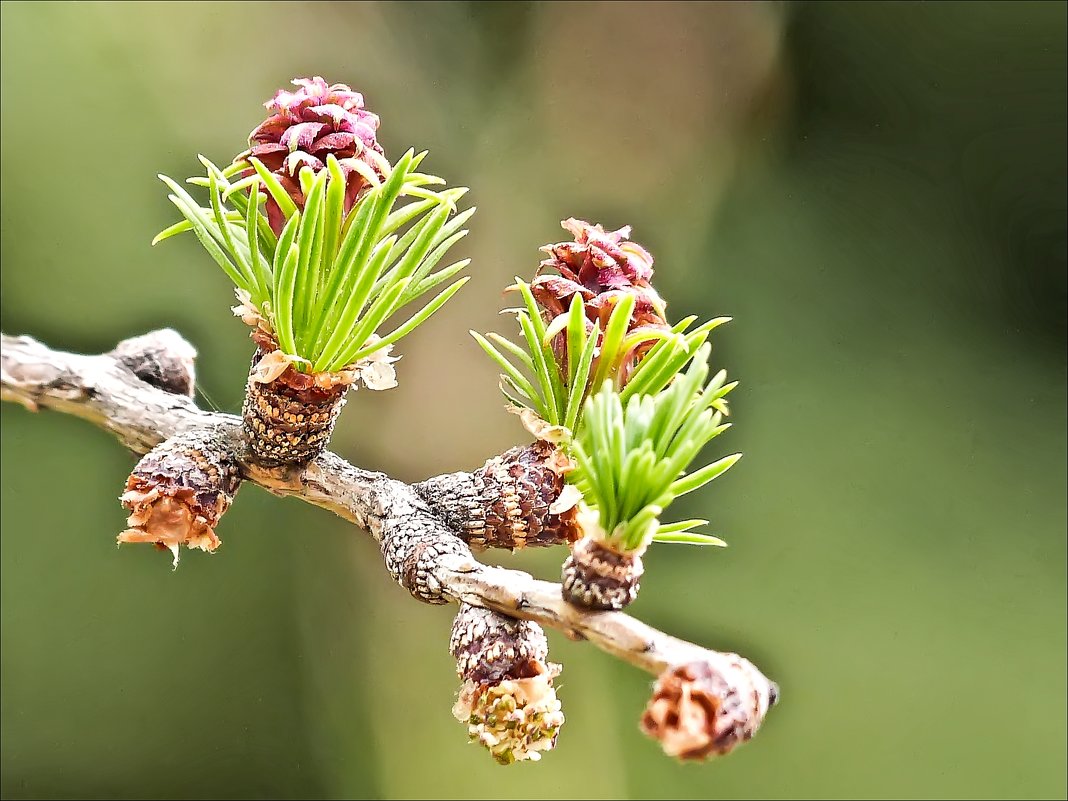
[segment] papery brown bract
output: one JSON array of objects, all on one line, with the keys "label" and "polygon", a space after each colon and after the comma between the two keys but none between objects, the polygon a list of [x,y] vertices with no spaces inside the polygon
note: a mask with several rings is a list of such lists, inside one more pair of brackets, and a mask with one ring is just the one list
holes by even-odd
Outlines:
[{"label": "papery brown bract", "polygon": [[652,696],[641,719],[642,731],[659,742],[667,755],[683,760],[698,760],[727,753],[752,738],[762,723],[769,708],[775,704],[778,696],[778,687],[749,662],[736,654],[720,654],[715,662],[697,661],[668,668],[657,679]]},{"label": "papery brown bract", "polygon": [[121,502],[130,512],[127,522],[128,528],[118,535],[118,543],[151,543],[172,553],[175,567],[179,559],[179,546],[213,552],[221,545],[214,528],[230,505],[242,481],[237,460],[224,435],[211,429],[196,429],[175,436],[158,445],[141,458],[128,478]]}]

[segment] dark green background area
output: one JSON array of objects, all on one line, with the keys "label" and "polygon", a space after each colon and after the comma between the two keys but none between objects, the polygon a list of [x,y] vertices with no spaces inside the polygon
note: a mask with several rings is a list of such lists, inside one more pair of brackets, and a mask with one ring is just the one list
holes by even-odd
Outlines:
[{"label": "dark green background area", "polygon": [[[1,326],[67,349],[95,352],[154,327],[174,326],[197,346],[202,403],[238,411],[251,348],[223,276],[191,237],[149,248],[152,235],[176,219],[156,172],[181,178],[198,172],[197,153],[226,162],[260,119],[263,101],[295,75],[319,74],[363,90],[391,157],[411,146],[430,149],[427,168],[471,189],[478,210],[462,249],[474,279],[438,317],[399,346],[399,388],[351,395],[332,446],[351,461],[410,480],[475,465],[526,436],[497,393],[495,371],[466,331],[510,331],[501,291],[514,275],[528,276],[568,215],[623,226],[652,251],[671,316],[731,314],[735,321],[715,333],[714,361],[741,382],[732,402],[734,428],[709,447],[709,458],[741,449],[746,457],[724,478],[679,502],[678,517],[707,516],[728,550],[653,546],[635,615],[681,636],[748,655],[782,686],[782,701],[755,740],[727,758],[703,765],[675,765],[637,730],[651,678],[590,647],[550,634],[568,724],[544,762],[500,768],[467,740],[449,710],[457,687],[447,649],[450,609],[419,606],[389,580],[370,538],[321,510],[247,486],[222,522],[218,554],[185,553],[177,571],[152,548],[113,545],[124,519],[117,497],[134,459],[103,432],[67,417],[3,405],[0,762],[3,797],[199,798],[348,797],[421,798],[1064,797],[1066,793],[1066,5],[1062,3],[843,4],[557,3],[532,4],[4,3],[2,7]],[[491,556],[552,579],[561,551]]]}]

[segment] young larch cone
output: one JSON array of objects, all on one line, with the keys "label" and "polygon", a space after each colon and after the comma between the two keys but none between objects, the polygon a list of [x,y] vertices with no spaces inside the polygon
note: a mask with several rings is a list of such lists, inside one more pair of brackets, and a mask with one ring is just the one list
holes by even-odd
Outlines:
[{"label": "young larch cone", "polygon": [[290,365],[276,365],[267,363],[273,352],[261,345],[253,357],[242,411],[243,425],[251,452],[259,463],[268,467],[308,463],[326,449],[338,416],[344,404],[346,391],[355,380],[353,373],[300,373]]},{"label": "young larch cone", "polygon": [[516,620],[479,607],[462,604],[453,624],[449,650],[457,661],[457,672],[463,682],[453,713],[460,722],[467,724],[470,739],[485,746],[498,763],[507,764],[525,760],[538,761],[543,752],[553,748],[564,718],[552,681],[561,671],[559,665],[547,662],[547,639],[537,623]]},{"label": "young larch cone", "polygon": [[667,755],[685,760],[695,760],[729,753],[734,747],[752,738],[761,724],[768,710],[778,699],[778,687],[747,660],[735,654],[715,654],[715,660],[698,661],[669,668],[662,673],[655,684],[653,695],[642,717],[641,726],[643,732],[659,741]]},{"label": "young larch cone", "polygon": [[595,536],[586,535],[573,544],[571,553],[564,563],[562,569],[562,596],[571,603],[594,611],[621,610],[636,599],[644,568],[639,552],[621,552]]},{"label": "young larch cone", "polygon": [[[547,309],[559,303],[558,313],[565,312],[571,297],[577,293],[587,300],[611,291],[624,291],[635,295],[638,300],[638,310],[648,321],[664,323],[665,303],[651,284],[653,273],[653,257],[645,248],[629,239],[631,228],[627,226],[608,233],[603,227],[570,217],[561,223],[562,227],[574,236],[574,241],[549,244],[541,249],[550,256],[539,264],[539,276],[531,284],[532,290]],[[547,269],[555,270],[563,281],[552,275],[540,275]]]},{"label": "young larch cone", "polygon": [[[561,225],[574,236],[574,241],[546,245],[541,249],[550,256],[540,263],[537,277],[530,283],[530,289],[549,322],[568,311],[572,299],[576,294],[582,299],[589,329],[598,322],[603,333],[614,307],[624,295],[633,295],[635,304],[628,326],[628,332],[649,331],[650,338],[636,341],[631,353],[624,354],[617,379],[619,387],[624,386],[635,365],[656,341],[656,333],[671,330],[666,319],[666,304],[650,283],[653,275],[653,257],[644,247],[630,240],[630,226],[607,232],[600,226],[570,217]],[[566,363],[566,334],[560,333],[553,338],[553,349],[559,363]],[[548,269],[558,274],[544,274]]]},{"label": "young larch cone", "polygon": [[497,548],[517,549],[561,544],[573,541],[580,535],[575,523],[575,507],[578,497],[567,491],[563,476],[571,467],[571,461],[553,444],[539,440],[530,445],[513,448],[488,460],[479,470],[441,475],[415,485],[416,490],[439,516],[474,549]]},{"label": "young larch cone", "polygon": [[214,430],[200,429],[192,432],[175,436],[154,448],[140,460],[129,477],[120,502],[131,512],[126,523],[130,527],[118,535],[118,543],[154,543],[158,548],[172,551],[174,566],[178,563],[180,545],[213,553],[221,542],[213,530],[232,501],[242,480],[231,446]]},{"label": "young larch cone", "polygon": [[[249,134],[249,149],[235,157],[235,163],[256,157],[276,176],[298,207],[303,208],[305,201],[298,176],[301,167],[307,166],[317,172],[325,167],[327,155],[335,155],[346,178],[345,213],[349,212],[363,193],[389,173],[390,167],[376,138],[379,117],[364,108],[362,95],[344,84],[329,84],[321,77],[295,79],[296,91],[279,90],[273,98],[264,104],[271,115]],[[284,216],[273,198],[267,197],[266,211],[272,228],[279,234],[285,222]],[[241,174],[251,174],[251,169]]]}]

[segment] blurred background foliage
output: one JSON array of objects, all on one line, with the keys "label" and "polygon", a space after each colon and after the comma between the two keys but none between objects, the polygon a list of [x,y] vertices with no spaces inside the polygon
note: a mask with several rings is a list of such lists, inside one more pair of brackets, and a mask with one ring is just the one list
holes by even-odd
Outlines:
[{"label": "blurred background foliage", "polygon": [[[652,253],[672,316],[732,314],[736,322],[716,332],[716,362],[742,382],[732,403],[735,426],[711,453],[746,452],[730,475],[687,500],[681,516],[709,516],[727,551],[654,546],[635,615],[684,637],[748,655],[782,685],[783,699],[756,740],[726,759],[699,766],[671,763],[636,728],[651,678],[587,646],[550,635],[568,721],[556,750],[540,764],[500,768],[467,740],[449,712],[456,684],[447,650],[450,610],[419,605],[389,581],[373,542],[325,512],[246,487],[219,528],[225,547],[213,558],[187,553],[177,572],[153,549],[113,546],[124,519],[116,497],[134,460],[104,433],[65,416],[2,406],[2,792],[5,797],[401,798],[1064,797],[1066,790],[1065,312],[1066,292],[1066,7],[1065,3],[818,4],[586,3],[4,3],[2,7],[2,326],[60,347],[94,353],[156,326],[173,325],[198,346],[202,402],[237,412],[251,349],[223,276],[190,236],[149,249],[150,237],[176,217],[155,174],[195,175],[198,151],[221,163],[240,150],[266,99],[295,76],[318,74],[363,90],[389,154],[425,146],[430,170],[473,188],[472,283],[435,320],[402,344],[399,389],[351,397],[333,446],[355,462],[411,480],[478,464],[526,436],[497,393],[495,371],[466,330],[509,330],[501,290],[513,275],[528,276],[567,215],[633,229]],[[548,578],[558,575],[561,552],[495,556]]]}]

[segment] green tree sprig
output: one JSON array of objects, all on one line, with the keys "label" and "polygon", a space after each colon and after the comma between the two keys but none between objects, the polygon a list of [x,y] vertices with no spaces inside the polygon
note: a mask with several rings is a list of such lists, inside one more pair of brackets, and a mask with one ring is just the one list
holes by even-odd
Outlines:
[{"label": "green tree sprig", "polygon": [[[202,206],[172,178],[159,176],[171,191],[169,198],[186,219],[157,234],[153,244],[190,229],[238,289],[245,292],[274,330],[279,347],[302,372],[338,371],[402,339],[433,315],[467,282],[468,277],[457,279],[386,335],[378,336],[379,327],[405,305],[452,278],[470,263],[466,258],[434,271],[449,249],[469,232],[462,227],[475,211],[473,207],[457,214],[456,204],[468,190],[464,187],[432,191],[424,187],[446,183],[440,178],[416,171],[426,154],[410,150],[399,159],[386,180],[376,183],[345,215],[345,176],[336,158],[329,154],[325,170],[300,169],[299,179],[306,202],[300,210],[279,181],[256,158],[220,169],[201,156],[208,175],[190,179],[188,183],[208,189],[209,205]],[[269,192],[287,219],[276,237],[261,206]],[[250,165],[255,173],[239,180],[230,181]],[[412,198],[412,202],[397,207],[400,197]]]},{"label": "green tree sprig", "polygon": [[[470,332],[482,348],[502,369],[502,392],[514,406],[530,409],[548,424],[565,428],[573,436],[581,429],[582,415],[592,389],[610,381],[625,401],[635,394],[654,394],[666,387],[703,344],[712,330],[731,318],[717,318],[690,330],[697,317],[687,317],[669,330],[653,330],[644,327],[629,329],[635,301],[633,296],[626,295],[613,307],[602,335],[599,322],[589,331],[582,300],[578,295],[573,297],[567,314],[560,314],[549,326],[545,324],[529,285],[517,278],[515,285],[523,301],[523,308],[508,310],[515,313],[522,336],[522,346],[499,334]],[[624,385],[620,368],[640,344],[656,341],[653,346],[639,362]],[[562,332],[566,338],[566,357],[558,360],[551,341]]]},{"label": "green tree sprig", "polygon": [[704,486],[730,468],[742,454],[729,455],[690,473],[685,472],[704,446],[730,426],[721,420],[727,412],[725,396],[736,386],[736,382],[726,383],[726,371],[720,371],[707,382],[710,344],[702,344],[694,354],[687,370],[668,386],[652,394],[618,393],[609,380],[585,402],[584,423],[571,445],[577,468],[566,478],[581,491],[585,505],[596,513],[605,541],[623,552],[639,551],[653,541],[725,545],[719,538],[691,531],[694,527],[706,524],[708,520],[689,520],[663,525],[659,518],[676,498]]}]

